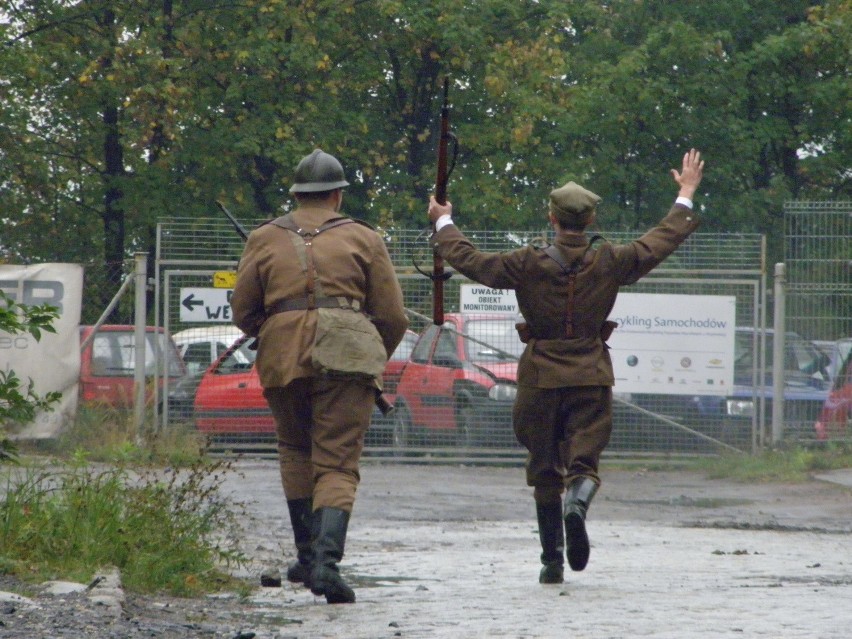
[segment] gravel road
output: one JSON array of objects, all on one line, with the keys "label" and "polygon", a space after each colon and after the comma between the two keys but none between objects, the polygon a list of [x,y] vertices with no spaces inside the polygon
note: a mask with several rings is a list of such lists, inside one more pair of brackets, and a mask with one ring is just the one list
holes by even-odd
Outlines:
[{"label": "gravel road", "polygon": [[[357,594],[357,604],[330,606],[301,587],[256,588],[247,599],[224,595],[193,600],[125,595],[117,607],[95,597],[98,589],[61,594],[36,591],[26,598],[9,594],[17,586],[7,578],[0,579],[0,638],[161,638],[283,639],[288,638],[559,638],[579,636],[590,639],[647,637],[681,639],[741,637],[848,639],[852,621],[852,470],[828,473],[801,484],[738,484],[684,471],[603,470],[603,486],[591,508],[588,525],[593,551],[586,571],[566,574],[565,584],[544,586],[537,583],[539,549],[532,498],[521,468],[399,465],[368,462],[364,466],[342,570]],[[227,496],[248,506],[242,547],[252,562],[238,573],[256,585],[261,569],[293,555],[289,523],[274,460],[242,460],[222,488]]]}]

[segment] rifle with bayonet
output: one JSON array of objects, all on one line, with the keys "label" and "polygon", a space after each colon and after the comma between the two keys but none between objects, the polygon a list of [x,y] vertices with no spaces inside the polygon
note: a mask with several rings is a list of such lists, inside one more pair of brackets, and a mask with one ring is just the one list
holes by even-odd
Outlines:
[{"label": "rifle with bayonet", "polygon": [[[449,177],[455,166],[458,149],[457,137],[449,130],[449,78],[444,78],[443,99],[440,118],[440,131],[438,143],[437,170],[435,193],[435,198],[438,203],[444,205],[447,200],[447,186]],[[444,282],[452,275],[444,271],[443,257],[433,248],[433,267],[432,272],[429,276],[433,283],[433,324],[441,326],[444,322]],[[452,161],[448,166],[448,145],[451,140],[453,144],[453,154]]]},{"label": "rifle with bayonet", "polygon": [[[245,242],[248,238],[248,232],[230,212],[221,201],[216,200],[215,203],[228,219],[234,227],[236,231]],[[394,406],[388,402],[386,398],[382,394],[377,392],[375,399],[375,404],[384,416],[388,416],[394,411]],[[253,348],[256,349],[256,342]]]}]

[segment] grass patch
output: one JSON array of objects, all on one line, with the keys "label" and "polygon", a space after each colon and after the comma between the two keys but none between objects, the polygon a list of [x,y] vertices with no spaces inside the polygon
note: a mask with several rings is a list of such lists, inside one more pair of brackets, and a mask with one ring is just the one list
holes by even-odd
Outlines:
[{"label": "grass patch", "polygon": [[56,439],[22,443],[18,454],[0,467],[0,572],[14,575],[28,583],[59,579],[88,583],[100,570],[113,565],[120,570],[123,587],[132,592],[189,596],[225,590],[248,594],[250,585],[229,575],[228,568],[246,564],[238,546],[238,524],[244,509],[221,498],[219,490],[229,472],[233,472],[231,461],[209,458],[207,438],[187,426],[156,430],[146,425],[146,432],[137,434],[130,412],[107,408],[81,407],[74,425]]},{"label": "grass patch", "polygon": [[823,446],[798,446],[768,450],[755,455],[739,454],[726,454],[716,457],[695,460],[695,469],[707,472],[710,477],[730,479],[745,482],[751,481],[768,482],[801,482],[810,479],[814,473],[836,469],[852,468],[852,447],[848,444],[833,443]]},{"label": "grass patch", "polygon": [[138,433],[134,425],[132,412],[108,407],[80,406],[74,425],[54,439],[20,444],[20,451],[24,453],[47,454],[60,457],[67,456],[67,451],[84,451],[88,460],[121,463],[158,464],[183,467],[190,465],[206,455],[209,439],[186,423],[157,429],[146,427],[145,433]]},{"label": "grass patch", "polygon": [[229,588],[246,589],[226,572],[227,566],[244,564],[244,558],[237,548],[237,513],[217,495],[229,462],[199,462],[183,470],[132,469],[119,465],[100,470],[80,458],[58,464],[35,464],[4,467],[4,498],[0,506],[0,570],[28,581],[67,579],[86,583],[104,566],[115,566],[121,571],[122,582],[129,591],[145,593],[163,592],[176,596],[190,596]]}]

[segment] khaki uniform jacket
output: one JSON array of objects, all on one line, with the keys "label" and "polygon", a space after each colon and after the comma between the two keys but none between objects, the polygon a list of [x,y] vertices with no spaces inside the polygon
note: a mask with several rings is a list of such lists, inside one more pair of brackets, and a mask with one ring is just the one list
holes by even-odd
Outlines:
[{"label": "khaki uniform jacket", "polygon": [[[231,301],[234,323],[248,335],[260,337],[256,365],[263,388],[287,386],[294,379],[317,375],[312,363],[312,352],[317,322],[317,310],[298,310],[267,315],[267,309],[284,300],[302,297],[306,294],[306,275],[303,271],[292,237],[303,241],[292,232],[271,224],[263,224],[250,234],[240,261]],[[377,328],[389,357],[400,342],[408,326],[400,286],[386,247],[379,234],[363,224],[351,223],[325,230],[313,239],[312,246],[317,280],[324,296],[340,296],[358,300]],[[314,207],[301,207],[292,212],[296,222],[303,230],[312,230],[341,215],[329,209]]]},{"label": "khaki uniform jacket", "polygon": [[[588,254],[586,262],[577,275],[573,300],[574,337],[564,339],[564,321],[567,311],[568,277],[557,263],[539,248],[530,246],[506,253],[486,253],[478,251],[454,224],[448,224],[432,237],[432,241],[446,261],[462,274],[489,287],[515,290],[520,310],[535,337],[528,342],[518,366],[518,384],[541,388],[556,388],[568,386],[613,386],[614,380],[611,359],[600,332],[614,304],[620,286],[632,284],[648,273],[676,249],[699,226],[698,216],[686,206],[676,204],[658,225],[638,239],[623,245],[602,244]],[[554,240],[568,266],[584,255],[590,242],[584,235],[560,235]]]}]

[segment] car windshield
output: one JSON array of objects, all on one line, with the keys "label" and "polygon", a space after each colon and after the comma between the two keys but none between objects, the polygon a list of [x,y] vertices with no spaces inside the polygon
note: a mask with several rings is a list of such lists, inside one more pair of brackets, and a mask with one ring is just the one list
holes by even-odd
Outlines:
[{"label": "car windshield", "polygon": [[406,334],[395,350],[390,359],[393,361],[404,361],[408,360],[417,341],[417,336]]},{"label": "car windshield", "polygon": [[250,348],[255,340],[251,338],[247,338],[242,340],[239,346],[226,355],[219,363],[216,369],[216,373],[221,374],[244,371],[250,369],[255,362],[257,351]]},{"label": "car windshield", "polygon": [[[785,356],[784,363],[785,375],[790,379],[809,377],[820,379],[826,379],[828,374],[825,369],[826,359],[812,343],[793,333],[788,333],[785,340]],[[736,336],[735,374],[737,378],[745,378],[750,376],[753,369],[758,364],[755,360],[754,351],[754,334],[750,332],[738,332]],[[771,373],[773,362],[774,351],[772,334],[766,334],[766,355],[765,359],[767,371]]]},{"label": "car windshield", "polygon": [[476,319],[468,320],[465,326],[465,334],[473,339],[466,340],[466,346],[469,360],[482,362],[509,361],[517,361],[526,346],[520,341],[513,319]]},{"label": "car windshield", "polygon": [[[135,368],[135,336],[134,332],[116,331],[99,331],[93,339],[92,346],[93,376],[133,376]],[[145,335],[145,376],[154,376],[156,363],[161,360],[164,352],[169,354],[168,361],[169,375],[174,377],[183,375],[179,354],[165,334],[148,331]]]}]

